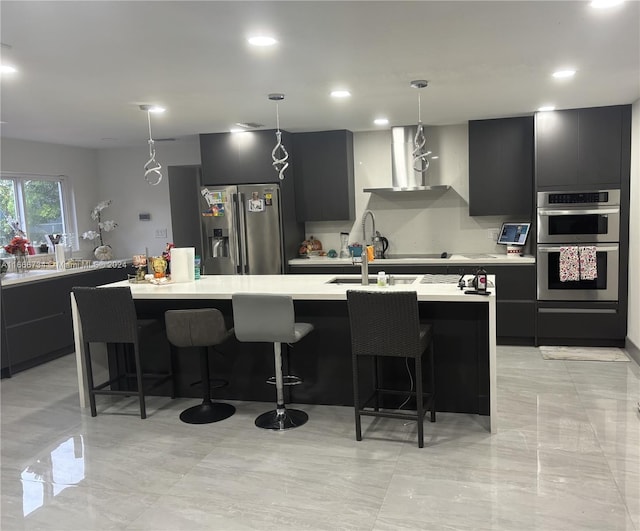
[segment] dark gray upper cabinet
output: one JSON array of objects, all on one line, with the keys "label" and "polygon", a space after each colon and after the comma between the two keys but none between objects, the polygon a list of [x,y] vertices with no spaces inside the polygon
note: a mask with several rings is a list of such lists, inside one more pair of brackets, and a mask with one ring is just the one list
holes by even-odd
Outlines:
[{"label": "dark gray upper cabinet", "polygon": [[550,189],[619,188],[629,169],[631,129],[631,105],[619,105],[615,106],[589,108],[535,113],[535,162],[536,184],[538,189]]},{"label": "dark gray upper cabinet", "polygon": [[[238,134],[226,133],[200,134],[200,143],[202,167],[202,181],[203,185],[226,184],[274,183],[280,181],[278,173],[273,167],[272,151],[277,143],[275,130],[266,130],[262,131],[250,131]],[[292,178],[293,173],[291,163],[293,157],[291,136],[288,132],[282,131],[282,143],[289,154],[289,167],[285,172],[285,178]]]},{"label": "dark gray upper cabinet", "polygon": [[533,116],[511,118],[469,121],[469,212],[471,216],[486,215],[511,215],[524,216],[529,219],[532,211],[533,195]]},{"label": "dark gray upper cabinet", "polygon": [[296,211],[298,221],[316,221],[351,220],[355,218],[354,169],[353,148],[353,133],[347,130],[328,131],[293,134],[294,154],[293,165],[296,182]]}]

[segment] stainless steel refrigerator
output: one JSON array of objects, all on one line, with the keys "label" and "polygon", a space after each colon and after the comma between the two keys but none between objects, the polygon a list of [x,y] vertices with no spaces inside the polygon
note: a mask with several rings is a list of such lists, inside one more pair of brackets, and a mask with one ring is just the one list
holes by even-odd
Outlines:
[{"label": "stainless steel refrigerator", "polygon": [[199,206],[203,249],[202,264],[204,274],[280,274],[284,272],[284,256],[281,202],[279,184],[218,185],[207,185],[200,188]]}]

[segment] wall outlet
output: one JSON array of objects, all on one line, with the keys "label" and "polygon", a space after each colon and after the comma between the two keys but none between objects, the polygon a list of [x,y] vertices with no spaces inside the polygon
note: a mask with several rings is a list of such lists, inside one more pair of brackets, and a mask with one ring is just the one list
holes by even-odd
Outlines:
[{"label": "wall outlet", "polygon": [[167,228],[161,228],[155,230],[155,238],[167,238]]},{"label": "wall outlet", "polygon": [[488,229],[487,234],[487,238],[492,241],[497,242],[499,237],[500,229],[498,228],[491,228],[493,229]]}]

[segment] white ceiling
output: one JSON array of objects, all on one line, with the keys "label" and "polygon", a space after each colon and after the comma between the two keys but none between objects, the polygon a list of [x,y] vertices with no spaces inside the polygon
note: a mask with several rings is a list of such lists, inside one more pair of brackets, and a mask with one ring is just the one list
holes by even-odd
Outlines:
[{"label": "white ceiling", "polygon": [[[253,121],[275,128],[275,104],[266,97],[271,92],[285,92],[286,98],[280,105],[281,128],[293,132],[346,128],[355,131],[374,130],[373,119],[384,114],[394,126],[417,122],[417,90],[408,86],[412,79],[428,79],[429,87],[421,90],[423,123],[430,125],[462,123],[468,120],[529,114],[545,103],[568,108],[630,103],[640,98],[640,3],[632,0],[608,11],[594,10],[586,1],[441,1],[319,1],[260,2],[170,1],[0,1],[1,35],[3,59],[12,59],[20,73],[2,76],[1,109],[2,136],[97,148],[146,144],[147,114],[139,110],[139,104],[161,104],[169,109],[162,115],[152,115],[153,137],[181,137],[192,134],[227,131],[235,121]],[[275,34],[280,44],[270,49],[250,48],[244,38],[261,30]],[[569,66],[579,71],[573,80],[557,81],[550,76],[555,69]],[[347,87],[354,95],[346,101],[328,98],[330,89]]]}]

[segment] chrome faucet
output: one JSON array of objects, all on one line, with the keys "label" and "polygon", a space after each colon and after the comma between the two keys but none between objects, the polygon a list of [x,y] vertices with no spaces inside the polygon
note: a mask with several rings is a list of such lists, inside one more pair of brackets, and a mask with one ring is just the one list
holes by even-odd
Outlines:
[{"label": "chrome faucet", "polygon": [[[374,213],[368,209],[363,212],[362,219],[362,228],[363,246],[366,247],[367,243],[373,243],[373,239],[376,233],[375,224],[375,218]],[[371,241],[367,240],[365,228],[367,216],[371,216],[372,224]]]},{"label": "chrome faucet", "polygon": [[361,285],[365,286],[369,285],[368,268],[368,262],[367,245],[363,246],[363,251],[361,257]]}]

